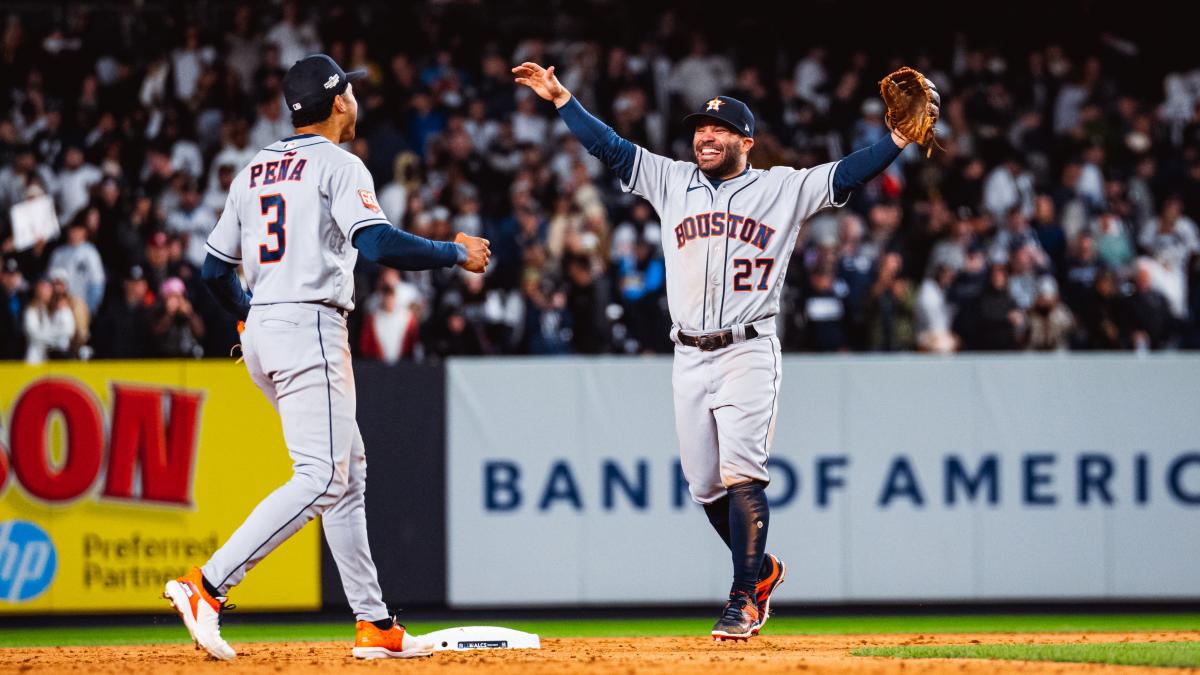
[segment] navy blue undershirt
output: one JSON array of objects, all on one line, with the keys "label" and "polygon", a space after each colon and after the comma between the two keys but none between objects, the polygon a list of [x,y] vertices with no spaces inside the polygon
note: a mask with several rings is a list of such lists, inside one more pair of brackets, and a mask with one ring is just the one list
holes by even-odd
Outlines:
[{"label": "navy blue undershirt", "polygon": [[[627,184],[631,181],[636,157],[637,146],[617,134],[614,130],[592,115],[580,103],[574,96],[558,110],[561,118],[589,153],[601,160]],[[834,198],[837,203],[843,203],[853,190],[865,184],[883,172],[899,155],[901,151],[889,134],[872,145],[848,155],[839,162],[834,171],[833,182]],[[714,178],[706,175],[715,188],[728,179]]]}]

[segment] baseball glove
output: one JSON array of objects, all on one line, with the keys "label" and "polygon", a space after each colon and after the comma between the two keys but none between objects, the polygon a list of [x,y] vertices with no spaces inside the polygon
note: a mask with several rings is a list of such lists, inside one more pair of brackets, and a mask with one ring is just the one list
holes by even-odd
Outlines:
[{"label": "baseball glove", "polygon": [[902,67],[879,81],[881,95],[887,107],[885,119],[887,126],[909,140],[916,143],[927,150],[927,157],[932,155],[933,146],[942,149],[934,134],[934,127],[940,112],[940,95],[934,84],[921,73],[909,67]]}]

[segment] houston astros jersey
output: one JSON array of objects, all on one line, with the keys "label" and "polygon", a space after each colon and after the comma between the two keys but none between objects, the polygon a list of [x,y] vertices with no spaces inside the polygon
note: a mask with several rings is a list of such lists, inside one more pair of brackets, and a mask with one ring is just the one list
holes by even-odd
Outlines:
[{"label": "houston astros jersey", "polygon": [[261,150],[233,181],[224,211],[206,243],[207,251],[223,261],[241,265],[252,295],[252,305],[298,302],[324,303],[353,310],[353,274],[358,252],[350,243],[355,232],[363,227],[389,223],[376,198],[372,177],[359,158],[318,135],[308,134],[284,139]]},{"label": "houston astros jersey", "polygon": [[834,202],[832,182],[836,161],[803,170],[777,166],[766,171],[751,168],[740,176],[721,182],[716,189],[694,162],[675,161],[638,147],[631,179],[621,187],[647,199],[660,216],[666,269],[668,303],[673,324],[686,332],[706,332],[767,318],[778,313],[782,283],[802,223],[821,208],[844,205]]}]

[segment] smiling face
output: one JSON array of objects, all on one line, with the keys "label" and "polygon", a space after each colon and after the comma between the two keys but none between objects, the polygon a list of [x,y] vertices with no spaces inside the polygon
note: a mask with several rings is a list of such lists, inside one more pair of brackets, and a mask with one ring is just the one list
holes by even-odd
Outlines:
[{"label": "smiling face", "polygon": [[693,142],[694,155],[699,168],[708,175],[722,179],[735,177],[745,169],[746,156],[754,143],[753,139],[742,135],[722,123],[705,119],[699,122],[694,129]]}]

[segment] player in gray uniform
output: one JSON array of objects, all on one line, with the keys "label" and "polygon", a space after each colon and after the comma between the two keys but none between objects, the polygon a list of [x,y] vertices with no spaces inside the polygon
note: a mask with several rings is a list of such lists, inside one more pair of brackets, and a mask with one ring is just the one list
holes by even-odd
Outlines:
[{"label": "player in gray uniform", "polygon": [[[282,83],[296,133],[263,149],[235,179],[221,217],[209,237],[202,275],[223,306],[243,320],[242,347],[249,375],[278,411],[294,473],[290,480],[266,497],[206,564],[165,585],[164,594],[180,614],[194,641],[216,659],[234,659],[235,652],[220,635],[219,618],[228,594],[258,562],[319,514],[348,599],[357,619],[353,656],[361,658],[428,656],[434,645],[407,633],[385,607],[368,543],[365,515],[365,448],[356,421],[356,398],[346,322],[353,303],[355,265],[359,251],[368,259],[399,269],[429,269],[457,265],[482,273],[490,255],[487,240],[460,234],[454,243],[428,241],[392,227],[378,204],[371,176],[360,159],[336,145],[354,139],[357,107],[350,81],[366,71],[346,73],[326,55],[313,55],[294,64]],[[243,291],[235,272],[240,263],[250,291]]]},{"label": "player in gray uniform", "polygon": [[839,161],[804,169],[781,167],[754,170],[746,160],[754,137],[754,116],[742,101],[717,95],[684,121],[693,126],[693,161],[674,161],[628,142],[587,112],[557,80],[553,69],[526,62],[514,68],[515,81],[555,104],[563,120],[589,152],[605,162],[621,178],[622,188],[647,199],[660,216],[675,355],[673,371],[673,395],[682,466],[693,499],[703,506],[712,525],[731,550],[734,574],[728,601],[711,634],[717,639],[745,639],[758,633],[770,615],[770,596],[784,579],[785,565],[765,550],[770,515],[764,490],[768,482],[767,462],[775,428],[781,372],[780,345],[774,329],[783,281],[801,225],[819,209],[844,205],[852,191],[883,171],[910,141],[895,133]]}]

